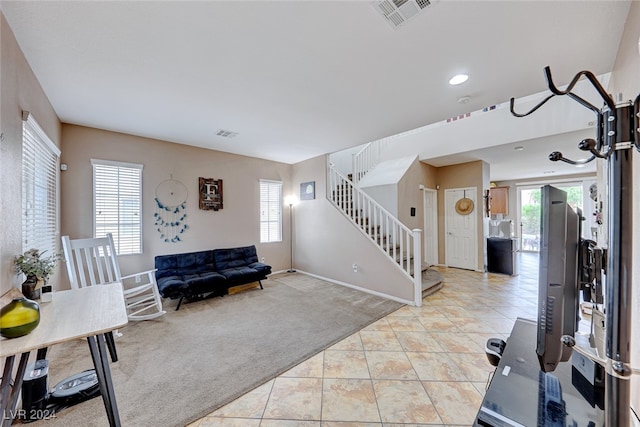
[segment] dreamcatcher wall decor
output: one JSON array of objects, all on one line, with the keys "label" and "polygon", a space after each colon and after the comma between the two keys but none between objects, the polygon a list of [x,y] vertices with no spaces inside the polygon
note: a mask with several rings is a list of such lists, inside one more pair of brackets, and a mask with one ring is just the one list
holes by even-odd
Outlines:
[{"label": "dreamcatcher wall decor", "polygon": [[182,241],[181,237],[189,227],[186,223],[186,204],[188,193],[187,187],[179,181],[175,180],[171,178],[162,182],[157,186],[155,199],[156,205],[156,211],[154,215],[156,229],[160,234],[160,239],[167,243],[176,243]]}]

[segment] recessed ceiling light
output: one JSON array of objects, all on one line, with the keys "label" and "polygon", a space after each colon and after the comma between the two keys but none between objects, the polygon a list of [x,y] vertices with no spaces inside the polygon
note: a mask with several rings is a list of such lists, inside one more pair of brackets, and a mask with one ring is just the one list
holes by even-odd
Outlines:
[{"label": "recessed ceiling light", "polygon": [[463,83],[467,81],[469,77],[468,75],[464,74],[459,74],[454,76],[449,80],[449,84],[452,85],[458,85]]},{"label": "recessed ceiling light", "polygon": [[518,146],[514,147],[514,150],[517,151],[523,151],[524,149],[524,147],[522,146]]},{"label": "recessed ceiling light", "polygon": [[470,96],[463,96],[458,99],[457,102],[461,104],[466,104],[470,102],[471,98]]}]

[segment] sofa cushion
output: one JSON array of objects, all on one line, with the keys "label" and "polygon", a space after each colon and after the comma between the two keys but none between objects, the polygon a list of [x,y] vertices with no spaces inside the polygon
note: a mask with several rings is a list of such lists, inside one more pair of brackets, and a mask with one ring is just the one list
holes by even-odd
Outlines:
[{"label": "sofa cushion", "polygon": [[260,262],[254,262],[248,265],[248,267],[256,270],[262,274],[266,276],[266,275],[271,274],[271,266],[265,264]]},{"label": "sofa cushion", "polygon": [[201,274],[190,274],[184,276],[184,280],[187,286],[187,290],[186,295],[197,295],[218,290],[226,290],[226,277],[216,272],[206,272]]},{"label": "sofa cushion", "polygon": [[203,251],[181,254],[177,255],[177,270],[182,274],[188,274],[201,273],[213,271],[215,272],[216,270],[214,261],[212,251],[208,250],[207,251]]},{"label": "sofa cushion", "polygon": [[257,254],[255,260],[246,260],[247,256],[251,257],[251,252],[255,253],[255,246],[243,247],[223,249],[215,249],[213,252],[215,263],[218,271],[239,267],[246,266],[252,262],[257,261]]},{"label": "sofa cushion", "polygon": [[232,285],[240,283],[247,283],[253,281],[261,280],[264,276],[262,273],[255,269],[244,266],[240,267],[230,268],[219,271],[227,280],[229,282],[228,285]]},{"label": "sofa cushion", "polygon": [[177,298],[185,294],[187,289],[187,285],[181,276],[171,275],[163,276],[158,279],[158,274],[161,270],[156,271],[157,279],[157,284],[159,291],[163,298]]},{"label": "sofa cushion", "polygon": [[266,275],[271,273],[271,267],[260,262],[259,264],[255,246],[251,246],[223,249],[214,249],[213,254],[218,272],[226,277],[228,281],[228,286],[232,286],[236,285],[264,279]]},{"label": "sofa cushion", "polygon": [[177,255],[164,255],[162,256],[156,256],[155,259],[156,278],[160,283],[160,279],[167,277],[173,277],[178,274],[177,265]]},{"label": "sofa cushion", "polygon": [[178,298],[184,296],[191,296],[226,289],[225,278],[216,272],[212,250],[178,254],[155,256],[156,278],[161,295],[165,298]]},{"label": "sofa cushion", "polygon": [[203,251],[180,254],[155,256],[155,268],[158,270],[156,275],[157,279],[165,276],[199,273],[211,271],[216,271],[212,250]]}]

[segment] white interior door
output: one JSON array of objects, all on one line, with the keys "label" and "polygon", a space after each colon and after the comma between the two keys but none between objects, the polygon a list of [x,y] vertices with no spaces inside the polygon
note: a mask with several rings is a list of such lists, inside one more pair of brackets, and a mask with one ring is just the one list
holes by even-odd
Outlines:
[{"label": "white interior door", "polygon": [[431,265],[435,265],[438,264],[438,233],[437,210],[437,191],[432,189],[424,189],[423,193],[424,231],[423,235],[424,241],[424,260]]},{"label": "white interior door", "polygon": [[[476,187],[468,187],[470,188],[450,189],[445,190],[445,230],[446,264],[451,267],[461,268],[475,270],[477,262],[477,217],[479,210],[476,195],[477,191]],[[456,212],[456,202],[465,197],[471,199],[475,205],[472,212],[466,215],[462,215]]]}]

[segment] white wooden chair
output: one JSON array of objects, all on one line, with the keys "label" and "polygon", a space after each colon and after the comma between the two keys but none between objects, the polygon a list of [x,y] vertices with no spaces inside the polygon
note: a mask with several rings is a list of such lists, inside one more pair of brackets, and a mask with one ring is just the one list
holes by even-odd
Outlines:
[{"label": "white wooden chair", "polygon": [[[154,270],[146,271],[126,276],[121,276],[112,236],[110,232],[105,238],[88,238],[71,240],[68,236],[62,236],[62,244],[70,283],[72,288],[99,285],[119,282],[123,284],[125,302],[129,320],[133,321],[148,320],[161,316],[166,313],[162,308],[162,301],[157,287]],[[127,279],[135,279],[135,283],[131,285],[126,284]]]}]

